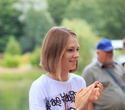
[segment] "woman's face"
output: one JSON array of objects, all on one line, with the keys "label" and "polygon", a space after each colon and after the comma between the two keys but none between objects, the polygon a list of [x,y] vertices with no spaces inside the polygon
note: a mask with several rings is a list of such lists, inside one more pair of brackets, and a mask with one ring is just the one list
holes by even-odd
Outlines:
[{"label": "woman's face", "polygon": [[62,72],[69,72],[69,70],[74,70],[76,67],[77,61],[79,57],[79,52],[78,54],[79,46],[78,41],[75,37],[71,36],[72,37],[69,37],[68,43],[65,51],[62,58],[62,67],[61,65]]}]

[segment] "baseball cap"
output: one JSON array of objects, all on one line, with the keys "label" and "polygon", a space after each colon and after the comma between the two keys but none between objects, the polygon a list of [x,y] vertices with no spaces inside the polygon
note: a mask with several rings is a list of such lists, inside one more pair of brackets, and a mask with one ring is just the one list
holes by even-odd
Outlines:
[{"label": "baseball cap", "polygon": [[97,48],[98,49],[102,49],[102,50],[107,52],[108,51],[115,49],[114,48],[112,45],[111,41],[105,38],[103,39],[98,43]]}]

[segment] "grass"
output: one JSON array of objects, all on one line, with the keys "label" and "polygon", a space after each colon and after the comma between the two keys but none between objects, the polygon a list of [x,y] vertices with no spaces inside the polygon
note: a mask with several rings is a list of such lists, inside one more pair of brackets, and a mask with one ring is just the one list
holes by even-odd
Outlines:
[{"label": "grass", "polygon": [[24,68],[2,68],[1,66],[0,71],[0,79],[6,80],[4,79],[10,80],[8,79],[12,80],[11,79],[17,80],[15,79],[26,79],[24,78],[36,79],[43,74],[44,74],[47,72],[41,68],[29,68],[31,69],[27,68],[28,69]]},{"label": "grass", "polygon": [[[42,75],[42,74],[46,74],[44,73],[19,73],[21,74],[15,73],[11,73],[13,74],[0,74],[0,79],[7,80],[14,80],[25,79],[29,79],[27,78],[32,79],[36,79]],[[82,73],[75,73],[79,75]]]},{"label": "grass", "polygon": [[[48,73],[46,71],[41,68],[34,68],[25,70],[24,68],[20,69],[21,68],[12,69],[14,68],[5,68],[7,69],[0,68],[1,69],[0,72],[0,79],[5,80],[14,80],[25,79],[29,79],[27,78],[32,79],[36,79],[42,75],[43,74]],[[81,73],[82,72],[78,71],[74,74],[81,75]]]},{"label": "grass", "polygon": [[24,78],[37,79],[40,75],[41,77],[42,73],[23,73],[19,74],[14,73],[10,74],[0,74],[0,79],[4,79],[2,80],[8,79],[6,80],[12,79],[10,80],[15,79],[15,80],[18,79],[26,79]]}]

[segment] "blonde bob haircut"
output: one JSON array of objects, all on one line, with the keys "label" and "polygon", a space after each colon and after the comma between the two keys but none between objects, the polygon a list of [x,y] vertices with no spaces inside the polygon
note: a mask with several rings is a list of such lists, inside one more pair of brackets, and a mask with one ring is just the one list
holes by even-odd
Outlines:
[{"label": "blonde bob haircut", "polygon": [[[40,59],[40,66],[41,66],[48,72],[54,75],[60,80],[61,80],[60,73],[61,75],[61,67],[62,57],[66,49],[67,45],[67,44],[69,37],[73,37],[77,38],[75,33],[72,30],[62,27],[55,26],[50,29],[46,35],[46,36],[43,42]],[[78,60],[76,66],[75,70],[71,70],[68,72],[76,72],[78,69]]]}]

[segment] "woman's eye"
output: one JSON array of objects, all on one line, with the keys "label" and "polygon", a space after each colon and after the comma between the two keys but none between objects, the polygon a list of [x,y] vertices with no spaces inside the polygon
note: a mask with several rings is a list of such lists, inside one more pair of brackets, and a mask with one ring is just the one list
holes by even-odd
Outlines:
[{"label": "woman's eye", "polygon": [[68,51],[73,51],[73,49],[68,49]]},{"label": "woman's eye", "polygon": [[[75,51],[74,49],[70,49],[66,50],[69,51],[72,52],[70,51]],[[76,49],[76,51],[78,51],[80,50],[78,49]]]},{"label": "woman's eye", "polygon": [[79,49],[76,50],[79,51]]}]

